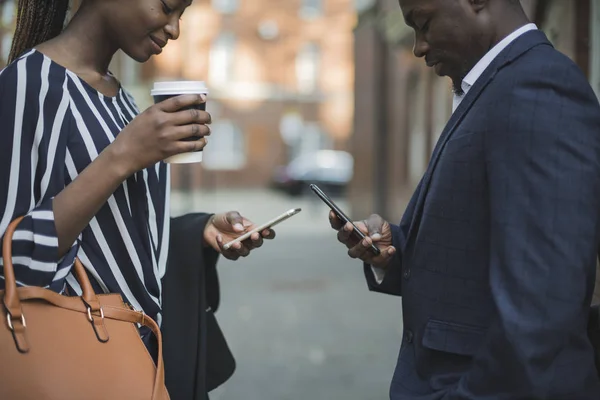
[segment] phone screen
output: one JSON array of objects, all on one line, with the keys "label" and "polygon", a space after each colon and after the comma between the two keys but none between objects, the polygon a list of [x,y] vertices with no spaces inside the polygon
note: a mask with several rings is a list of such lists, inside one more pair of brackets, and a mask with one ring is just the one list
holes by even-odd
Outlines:
[{"label": "phone screen", "polygon": [[[324,193],[317,185],[311,183],[310,187],[313,191],[322,201],[326,203],[339,219],[346,223],[350,222],[352,224],[354,232],[362,241],[366,236],[360,230],[340,208],[335,204],[331,198]],[[379,255],[380,251],[378,247],[371,243],[371,250],[375,255]]]},{"label": "phone screen", "polygon": [[231,246],[238,242],[241,242],[249,238],[253,234],[257,232],[261,232],[266,229],[269,229],[299,213],[301,210],[301,208],[297,208],[295,209],[291,209],[268,222],[261,225],[248,232],[241,236],[231,241],[224,245],[224,250],[228,250]]}]

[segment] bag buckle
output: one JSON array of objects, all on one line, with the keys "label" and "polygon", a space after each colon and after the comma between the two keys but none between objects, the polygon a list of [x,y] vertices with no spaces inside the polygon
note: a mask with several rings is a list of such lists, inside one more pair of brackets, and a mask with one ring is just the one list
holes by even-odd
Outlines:
[{"label": "bag buckle", "polygon": [[[94,323],[93,317],[91,311],[91,307],[88,306],[87,309],[87,314],[89,322]],[[99,310],[100,312],[100,316],[103,321],[105,317],[103,312],[103,308],[101,306]]]},{"label": "bag buckle", "polygon": [[105,318],[102,306],[99,307],[100,317],[101,317],[100,321],[94,320],[91,307],[86,303],[86,308],[88,321],[90,322],[93,328],[95,334],[97,338],[101,343],[105,343],[109,341],[109,335],[105,325]]},{"label": "bag buckle", "polygon": [[[17,349],[20,353],[25,354],[29,352],[30,347],[25,333],[26,325],[26,319],[21,309],[21,318],[13,318],[13,315],[6,308],[7,317],[7,321],[8,327],[12,334]],[[13,324],[13,320],[20,321],[23,329],[16,330]]]},{"label": "bag buckle", "polygon": [[[12,322],[12,318],[13,319],[11,314],[7,309],[7,321],[9,329],[14,332],[14,327]],[[21,313],[21,324],[22,324],[25,329],[26,327],[26,321],[23,313]]]}]

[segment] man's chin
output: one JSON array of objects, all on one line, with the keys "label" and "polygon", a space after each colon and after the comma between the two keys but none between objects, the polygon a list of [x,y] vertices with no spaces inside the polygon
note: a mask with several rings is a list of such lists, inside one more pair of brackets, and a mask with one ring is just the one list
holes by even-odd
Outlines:
[{"label": "man's chin", "polygon": [[452,81],[453,87],[453,93],[458,96],[463,96],[464,94],[464,92],[462,88],[462,80],[454,80]]}]

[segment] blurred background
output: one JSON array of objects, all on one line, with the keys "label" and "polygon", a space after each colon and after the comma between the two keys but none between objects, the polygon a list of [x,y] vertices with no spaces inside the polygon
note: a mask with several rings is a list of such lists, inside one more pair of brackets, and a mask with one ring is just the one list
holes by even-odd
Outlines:
[{"label": "blurred background", "polygon": [[[358,400],[386,398],[402,334],[400,299],[367,292],[360,263],[350,261],[328,227],[327,208],[306,189],[308,182],[318,182],[354,218],[364,218],[374,211],[393,221],[399,221],[409,197],[425,169],[435,142],[451,113],[451,93],[449,80],[439,78],[412,54],[413,32],[405,25],[396,0],[195,0],[183,16],[181,38],[143,66],[119,53],[110,69],[135,97],[141,110],[151,105],[150,88],[155,80],[205,80],[210,88],[208,108],[214,120],[204,163],[172,167],[173,200],[171,206],[174,216],[193,211],[219,212],[235,209],[259,224],[293,207],[303,207],[302,213],[278,227],[278,239],[241,262],[220,262],[222,305],[217,315],[239,365],[231,380],[211,394],[213,399],[335,399]],[[584,70],[595,90],[600,94],[600,0],[521,0],[529,16],[548,36],[557,48],[573,59]],[[0,58],[3,66],[8,56],[16,14],[16,0],[0,0]]]}]

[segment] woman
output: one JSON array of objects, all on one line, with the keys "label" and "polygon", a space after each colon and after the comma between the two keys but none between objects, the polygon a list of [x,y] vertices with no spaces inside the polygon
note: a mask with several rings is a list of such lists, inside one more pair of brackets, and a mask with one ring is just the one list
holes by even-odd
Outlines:
[{"label": "woman", "polygon": [[[63,32],[69,0],[21,0],[10,65],[0,73],[0,139],[0,236],[17,216],[26,216],[16,232],[13,245],[15,272],[20,284],[47,287],[58,292],[81,293],[79,286],[70,273],[75,257],[82,261],[97,292],[121,293],[125,301],[161,323],[162,279],[166,272],[169,241],[169,166],[161,161],[172,155],[203,149],[209,134],[210,115],[203,111],[181,109],[204,102],[206,98],[195,95],[179,96],[153,106],[139,115],[133,99],[108,70],[112,57],[119,49],[140,63],[161,52],[167,41],[178,39],[180,18],[192,0],[83,0],[79,10]],[[235,212],[215,216],[207,223],[199,242],[231,259],[246,255],[275,233],[267,230],[229,251],[222,251],[223,244],[251,228],[252,224]],[[151,352],[155,350],[148,339],[148,332],[140,332]],[[197,141],[181,141],[190,136],[198,137]]]}]

